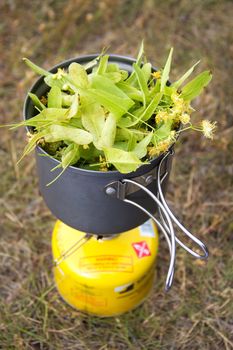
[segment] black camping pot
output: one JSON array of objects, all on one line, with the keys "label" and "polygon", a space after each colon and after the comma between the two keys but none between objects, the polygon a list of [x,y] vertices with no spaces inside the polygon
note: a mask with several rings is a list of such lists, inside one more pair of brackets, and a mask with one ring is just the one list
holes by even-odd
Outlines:
[{"label": "black camping pot", "polygon": [[[137,171],[127,174],[123,174],[117,171],[102,172],[82,169],[71,166],[50,186],[45,186],[57,176],[60,170],[51,171],[51,169],[60,163],[55,158],[43,156],[48,154],[41,147],[37,146],[35,151],[40,191],[48,207],[57,218],[66,224],[74,228],[84,232],[105,236],[120,233],[129,230],[138,226],[145,222],[148,218],[146,213],[131,204],[124,202],[125,198],[138,204],[153,214],[157,209],[154,200],[140,188],[136,188],[131,184],[124,184],[124,179],[130,179],[145,185],[153,194],[157,195],[156,171],[163,155],[151,161],[151,163],[141,166]],[[115,55],[110,55],[109,62],[118,64],[120,68],[132,73],[132,65],[135,60],[127,57]],[[73,62],[77,62],[81,64],[86,64],[99,55],[88,55],[68,60],[57,65],[50,70],[53,74],[59,67],[66,68]],[[36,81],[30,91],[38,96],[39,98],[47,94],[49,87],[45,84],[43,76]],[[24,118],[29,119],[38,113],[35,109],[30,98],[27,96],[24,107]],[[172,157],[167,157],[163,165],[162,171],[161,175],[165,174],[170,175]],[[163,194],[166,190],[169,175],[166,177],[162,184]],[[126,186],[128,191],[124,191]]]}]

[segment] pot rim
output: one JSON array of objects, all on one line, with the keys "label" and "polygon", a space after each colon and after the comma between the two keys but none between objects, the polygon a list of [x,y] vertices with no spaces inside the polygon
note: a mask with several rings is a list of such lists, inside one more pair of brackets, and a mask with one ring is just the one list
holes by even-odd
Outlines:
[{"label": "pot rim", "polygon": [[[115,175],[121,176],[123,177],[129,175],[135,176],[137,172],[144,173],[143,169],[151,166],[155,163],[159,163],[162,158],[166,152],[164,152],[157,157],[150,160],[148,164],[143,164],[134,171],[129,173],[122,173],[117,170],[105,171],[100,171],[94,170],[84,169],[70,165],[66,170],[70,169],[71,170],[80,173],[84,175],[86,174],[95,176],[99,174],[100,176],[111,177]],[[82,55],[65,60],[57,64],[48,70],[48,71],[52,73],[61,67],[67,66],[71,63],[79,60],[87,62],[87,63],[96,58],[101,54],[96,53],[94,54]],[[30,102],[30,98],[28,94],[30,92],[34,92],[41,83],[45,84],[44,81],[44,77],[40,76],[32,85],[29,90],[25,99],[23,107],[23,119],[26,120],[26,114],[29,102]],[[117,59],[119,61],[128,63],[132,63],[136,62],[136,59],[130,56],[119,55],[115,54],[109,54],[109,58]],[[48,153],[40,146],[36,144],[36,149],[38,152],[38,156],[41,152],[49,158],[55,163],[58,164],[62,163],[56,159]],[[175,142],[169,147],[168,151],[174,147]],[[152,66],[152,70],[157,71],[156,67]],[[30,131],[30,129],[27,125],[25,130]]]}]

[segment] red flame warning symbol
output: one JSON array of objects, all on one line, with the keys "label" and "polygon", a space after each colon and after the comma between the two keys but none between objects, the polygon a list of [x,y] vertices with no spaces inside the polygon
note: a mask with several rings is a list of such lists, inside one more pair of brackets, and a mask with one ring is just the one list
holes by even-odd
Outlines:
[{"label": "red flame warning symbol", "polygon": [[152,255],[151,254],[150,250],[146,242],[147,241],[140,241],[142,242],[138,242],[132,243],[132,245],[138,257],[138,258],[142,258],[148,256]]}]

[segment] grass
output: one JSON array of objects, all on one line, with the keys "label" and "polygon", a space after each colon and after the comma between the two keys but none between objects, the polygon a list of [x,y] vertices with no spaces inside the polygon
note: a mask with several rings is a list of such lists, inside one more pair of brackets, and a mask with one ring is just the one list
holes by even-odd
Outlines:
[{"label": "grass", "polygon": [[231,1],[198,0],[166,1],[149,0],[129,2],[125,0],[81,1],[32,1],[6,0],[0,3],[0,49],[1,53],[0,74],[0,124],[21,120],[24,97],[35,77],[23,64],[19,58],[26,56],[47,68],[65,59],[85,53],[100,52],[103,47],[110,47],[110,52],[135,56],[140,40],[144,37],[149,58],[158,66],[164,61],[170,46],[175,46],[173,77],[183,72],[197,60],[202,57],[201,68],[211,67],[214,74],[213,82],[199,99],[196,106],[201,117],[218,121],[218,130],[215,142],[209,143],[198,135],[183,136],[176,148],[176,154],[168,194],[168,198],[176,212],[189,228],[208,244],[211,256],[207,264],[194,260],[183,251],[178,251],[175,283],[169,294],[164,294],[163,288],[168,262],[166,242],[161,242],[157,268],[158,274],[152,294],[145,303],[135,310],[116,318],[102,319],[85,315],[71,308],[62,301],[53,285],[50,238],[54,220],[39,195],[33,156],[28,157],[19,167],[15,166],[25,144],[25,133],[23,129],[13,133],[1,128],[0,161],[0,218],[1,222],[0,243],[0,349],[44,349],[110,350],[133,349],[151,350],[168,349],[182,349],[229,350],[233,348],[232,320],[232,262],[233,196],[232,191],[233,117],[230,103],[232,62],[231,58],[233,33],[231,13],[233,8]]}]

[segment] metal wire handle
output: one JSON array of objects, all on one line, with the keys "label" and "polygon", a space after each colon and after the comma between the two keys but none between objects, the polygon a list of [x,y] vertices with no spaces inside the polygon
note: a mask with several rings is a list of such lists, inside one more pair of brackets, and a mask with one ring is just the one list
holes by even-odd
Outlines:
[{"label": "metal wire handle", "polygon": [[[196,237],[182,225],[172,212],[168,206],[166,202],[163,194],[161,185],[164,180],[167,177],[168,173],[167,171],[161,180],[161,168],[163,163],[167,157],[173,155],[173,151],[170,151],[165,154],[158,167],[157,176],[157,183],[158,191],[156,196],[147,188],[144,185],[140,184],[133,180],[129,179],[123,179],[121,183],[130,183],[138,187],[148,194],[155,202],[158,206],[160,218],[162,222],[162,224],[158,219],[142,206],[135,202],[126,198],[123,199],[123,201],[132,205],[138,208],[148,215],[158,226],[161,230],[164,235],[168,245],[170,254],[170,262],[165,285],[165,291],[167,291],[171,288],[174,276],[175,266],[176,246],[176,242],[184,249],[196,258],[201,259],[207,259],[209,254],[206,246],[201,240]],[[199,248],[203,251],[203,255],[198,254],[186,245],[176,236],[174,231],[173,222],[178,226],[181,231],[193,241],[194,241]]]},{"label": "metal wire handle", "polygon": [[[167,157],[174,154],[174,151],[170,151],[165,154],[158,167],[158,173],[157,180],[158,192],[157,196],[161,199],[161,201],[167,212],[170,217],[183,233],[189,237],[192,241],[194,241],[203,252],[205,254],[201,255],[199,254],[194,251],[188,247],[183,243],[176,237],[176,242],[180,245],[187,251],[196,258],[205,260],[208,258],[209,254],[208,249],[204,243],[199,239],[196,237],[182,225],[172,212],[168,206],[163,194],[161,186],[163,179],[162,181],[160,180],[161,176],[161,170],[162,164]],[[163,214],[161,218],[168,233],[168,231],[169,227],[165,224]],[[162,215],[161,211],[160,212]]]}]

